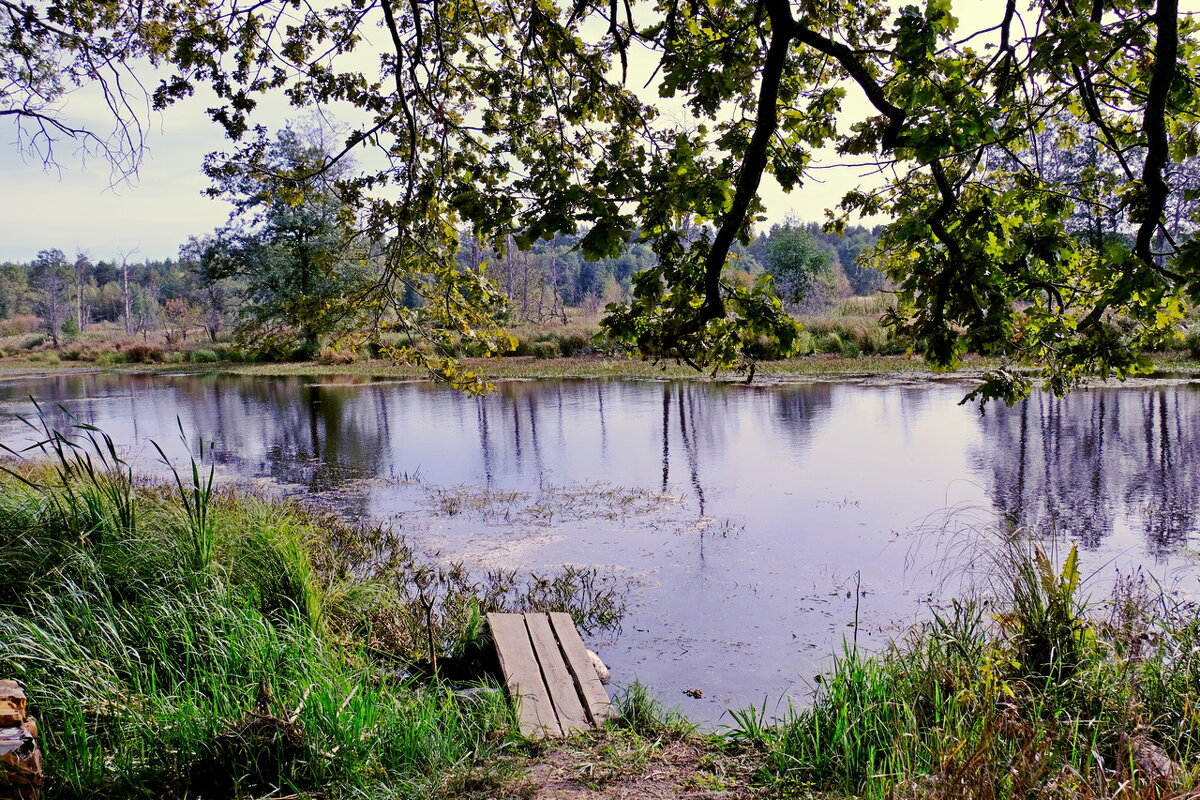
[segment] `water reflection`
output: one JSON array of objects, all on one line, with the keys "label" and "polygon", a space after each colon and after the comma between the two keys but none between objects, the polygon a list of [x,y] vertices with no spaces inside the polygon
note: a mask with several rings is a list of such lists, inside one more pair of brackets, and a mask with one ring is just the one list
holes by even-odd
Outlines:
[{"label": "water reflection", "polygon": [[[264,378],[225,375],[149,376],[84,373],[0,382],[0,402],[15,412],[30,413],[30,394],[55,418],[57,405],[138,450],[151,437],[177,451],[178,426],[193,438],[215,442],[218,461],[232,474],[264,478],[311,492],[334,493],[373,478],[419,475],[438,483],[538,489],[571,481],[604,480],[685,495],[701,515],[727,512],[731,494],[748,489],[742,478],[769,473],[772,487],[793,487],[803,480],[814,445],[834,439],[815,456],[824,464],[852,463],[852,479],[840,490],[847,498],[868,484],[901,485],[918,477],[904,469],[929,442],[918,437],[915,422],[933,415],[942,422],[938,447],[967,453],[961,477],[978,476],[992,505],[1007,524],[1070,537],[1095,550],[1113,535],[1136,536],[1152,554],[1185,546],[1196,531],[1200,497],[1200,397],[1191,386],[1090,390],[1060,400],[1040,394],[1012,408],[992,404],[982,415],[955,406],[961,386],[864,387],[833,383],[757,388],[684,382],[510,382],[493,395],[475,399],[422,383],[300,377]],[[0,430],[10,439],[18,429],[11,417]]]},{"label": "water reflection", "polygon": [[[858,387],[832,383],[755,389],[688,382],[511,382],[492,395],[474,400],[427,384],[293,377],[268,379],[238,376],[145,376],[92,373],[0,382],[0,401],[14,411],[29,412],[28,396],[36,396],[53,417],[60,405],[81,421],[98,426],[135,448],[152,438],[171,447],[180,425],[190,436],[215,442],[219,460],[231,473],[264,478],[311,492],[332,493],[373,478],[416,474],[441,483],[542,489],[556,483],[601,479],[684,494],[701,514],[722,513],[731,492],[742,488],[736,464],[749,460],[746,472],[758,474],[767,461],[777,473],[772,485],[795,485],[810,449],[828,434],[838,441],[821,459],[852,462],[858,479],[843,488],[847,496],[872,479],[902,484],[910,474],[879,475],[895,452],[917,452],[913,422],[934,413],[944,421],[960,417],[972,423],[943,431],[943,446],[968,453],[963,477],[977,475],[996,510],[1008,524],[1071,537],[1094,550],[1114,535],[1134,535],[1155,555],[1187,544],[1196,531],[1200,500],[1200,402],[1192,386],[1086,390],[1062,400],[1039,394],[1013,408],[992,405],[981,416],[954,406],[960,387]],[[4,429],[11,436],[16,429],[11,418]]]},{"label": "water reflection", "polygon": [[982,436],[972,464],[988,477],[995,506],[1009,524],[1026,526],[1046,535],[1055,534],[1072,538],[1088,548],[1099,548],[1113,535],[1136,533],[1147,550],[1157,556],[1186,545],[1197,528],[1197,503],[1200,496],[1200,429],[1197,425],[1197,395],[1191,387],[1171,386],[1137,391],[1102,389],[1076,393],[1062,400],[1036,395],[1014,408],[990,407],[980,418]]}]

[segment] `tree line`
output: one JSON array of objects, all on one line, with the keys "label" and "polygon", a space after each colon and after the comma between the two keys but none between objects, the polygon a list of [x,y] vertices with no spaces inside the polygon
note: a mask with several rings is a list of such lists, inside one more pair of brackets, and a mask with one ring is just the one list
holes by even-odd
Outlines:
[{"label": "tree line", "polygon": [[[361,343],[383,325],[420,319],[434,286],[388,268],[387,241],[363,235],[364,224],[345,192],[355,167],[349,158],[328,167],[330,152],[320,133],[285,127],[249,167],[212,171],[214,195],[225,197],[234,205],[228,224],[215,231],[188,239],[176,259],[132,263],[128,257],[93,263],[85,252],[70,258],[58,249],[42,250],[30,264],[0,264],[0,318],[29,317],[56,345],[93,323],[116,323],[127,337],[163,331],[169,343],[201,331],[212,341],[231,333],[257,355],[276,358],[311,358],[329,343],[357,338]],[[589,252],[588,231],[558,232],[530,240],[511,235],[494,242],[465,227],[455,231],[453,274],[476,277],[479,296],[492,304],[488,314],[505,322],[567,320],[571,314],[627,303],[638,291],[636,275],[653,275],[660,267],[656,241],[635,229],[611,253]],[[758,287],[766,279],[788,313],[819,313],[837,299],[895,288],[885,275],[888,249],[911,249],[913,241],[885,235],[885,227],[839,225],[834,232],[819,224],[789,218],[732,244],[722,279],[731,286]],[[1080,130],[1052,129],[1032,137],[1029,150],[992,156],[991,168],[1016,170],[1025,158],[1038,161],[1038,171],[1063,187],[1053,201],[1071,205],[1061,214],[1067,235],[1096,251],[1134,247],[1136,231],[1120,201],[1121,169],[1118,157],[1095,145],[1099,132],[1084,125]],[[1168,216],[1153,242],[1158,251],[1189,240],[1197,201],[1193,193],[1179,192],[1170,197]],[[1064,246],[1055,235],[1027,238],[1022,259],[1053,258],[1041,249]],[[686,223],[679,230],[682,243],[700,246],[716,235],[710,225]],[[1200,174],[1196,158],[1186,158],[1172,170],[1182,180]],[[1061,292],[1050,282],[1017,296],[1033,303],[1038,292]]]},{"label": "tree line", "polygon": [[[319,230],[322,212],[305,205],[274,214],[270,227],[220,231],[191,239],[180,248],[180,258],[134,260],[128,256],[94,260],[84,251],[70,256],[56,247],[40,251],[31,262],[0,262],[0,317],[10,333],[41,331],[57,346],[93,325],[129,337],[163,333],[170,343],[200,336],[212,342],[236,334],[263,355],[310,355],[334,337],[367,328],[369,320],[334,316],[332,309],[354,304],[354,295],[381,278],[382,270],[367,250],[359,253],[333,232],[323,245]],[[463,272],[484,269],[507,300],[509,321],[563,322],[628,298],[633,274],[655,265],[655,256],[649,244],[632,239],[616,256],[589,260],[582,255],[578,234],[558,234],[523,251],[512,244],[499,252],[464,232],[457,259]],[[839,236],[822,232],[820,225],[792,220],[761,231],[748,246],[739,246],[729,272],[745,282],[772,272],[793,310],[818,311],[839,297],[873,294],[884,286],[881,274],[858,261],[878,237],[878,231],[858,226]],[[338,251],[337,264],[321,265],[325,244]],[[406,303],[414,309],[427,301],[410,291]]]}]

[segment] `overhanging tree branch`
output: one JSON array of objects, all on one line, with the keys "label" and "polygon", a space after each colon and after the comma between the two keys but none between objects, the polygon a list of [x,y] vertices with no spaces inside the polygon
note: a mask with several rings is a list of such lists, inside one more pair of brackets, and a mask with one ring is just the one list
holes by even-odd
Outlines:
[{"label": "overhanging tree branch", "polygon": [[1152,251],[1152,240],[1163,219],[1169,188],[1163,176],[1169,157],[1169,147],[1166,120],[1168,95],[1175,76],[1178,53],[1178,0],[1159,0],[1154,17],[1156,36],[1153,71],[1149,84],[1143,124],[1146,137],[1146,152],[1143,164],[1142,181],[1145,191],[1144,203],[1138,212],[1143,214],[1136,236],[1135,253],[1146,265],[1157,268],[1155,257]]},{"label": "overhanging tree branch", "polygon": [[723,317],[725,313],[720,284],[720,276],[733,241],[746,220],[746,215],[758,189],[767,161],[768,148],[777,125],[779,89],[789,50],[796,28],[787,0],[765,0],[772,30],[770,42],[762,70],[754,132],[742,160],[733,200],[707,254],[704,266],[704,304],[701,318],[707,320]]}]

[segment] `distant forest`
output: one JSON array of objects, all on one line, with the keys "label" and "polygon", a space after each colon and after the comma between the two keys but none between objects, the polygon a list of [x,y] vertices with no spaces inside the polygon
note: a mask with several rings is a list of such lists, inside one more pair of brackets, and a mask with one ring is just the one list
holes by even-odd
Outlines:
[{"label": "distant forest", "polygon": [[[246,333],[253,329],[258,294],[246,290],[245,268],[221,272],[205,261],[205,241],[193,240],[181,248],[179,259],[133,261],[128,258],[92,261],[87,252],[70,256],[50,246],[29,263],[0,263],[0,335],[44,333],[55,346],[94,325],[129,337],[163,333],[169,341],[203,336],[214,342],[234,332]],[[655,257],[649,244],[632,240],[618,257],[589,261],[582,256],[577,235],[561,235],[534,243],[527,251],[509,245],[500,255],[464,236],[457,257],[464,271],[486,265],[487,273],[509,300],[512,321],[538,322],[598,311],[604,304],[627,298],[633,273],[653,265]],[[737,246],[730,267],[733,277],[750,279],[769,271],[775,278],[779,294],[794,311],[817,311],[840,297],[876,294],[883,286],[883,277],[859,258],[878,240],[880,228],[848,227],[844,236],[824,233],[817,223],[788,222],[759,233],[748,246]],[[416,306],[421,300],[411,291],[404,302]],[[303,295],[302,288],[276,289]],[[367,258],[366,273],[381,272],[372,268]]]}]

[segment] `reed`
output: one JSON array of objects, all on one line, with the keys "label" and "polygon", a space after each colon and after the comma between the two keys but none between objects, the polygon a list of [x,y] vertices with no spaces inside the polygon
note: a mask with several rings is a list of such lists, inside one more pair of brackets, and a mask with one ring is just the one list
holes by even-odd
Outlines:
[{"label": "reed", "polygon": [[499,692],[464,701],[441,684],[419,684],[383,669],[366,643],[338,634],[330,616],[352,617],[361,610],[354,592],[339,592],[331,573],[320,570],[329,538],[301,508],[212,491],[211,472],[197,463],[171,487],[137,483],[108,438],[85,425],[67,433],[51,431],[33,451],[51,460],[8,463],[0,480],[0,618],[0,673],[26,681],[42,732],[47,759],[47,798],[212,798],[282,796],[394,798],[451,796],[458,774],[479,769],[512,743],[510,713]]}]

